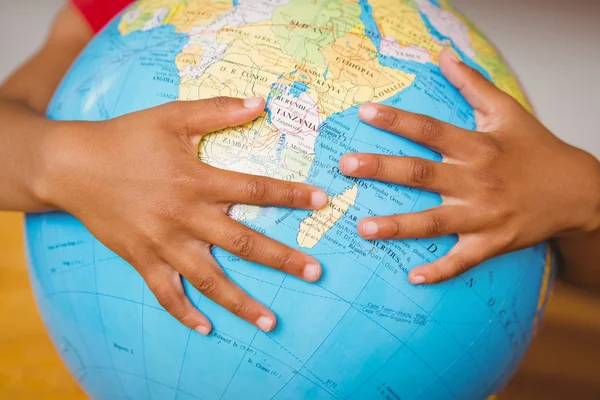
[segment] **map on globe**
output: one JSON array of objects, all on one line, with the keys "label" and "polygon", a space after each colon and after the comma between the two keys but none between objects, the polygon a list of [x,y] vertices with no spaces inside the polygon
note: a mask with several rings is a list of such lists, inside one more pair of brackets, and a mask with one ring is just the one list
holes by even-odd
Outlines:
[{"label": "map on globe", "polygon": [[480,399],[498,392],[515,372],[538,325],[553,276],[553,257],[546,243],[496,258],[442,284],[416,287],[407,282],[410,269],[443,256],[458,240],[455,236],[420,240],[368,241],[357,236],[357,223],[362,217],[421,211],[441,204],[440,195],[405,187],[342,176],[337,168],[340,157],[347,152],[367,152],[441,160],[440,155],[412,142],[359,122],[357,108],[365,102],[376,102],[427,115],[469,129],[476,128],[472,109],[439,71],[438,56],[447,47],[530,110],[516,79],[484,36],[446,1],[422,0],[195,0],[144,0],[133,4],[105,28],[80,56],[57,91],[48,112],[51,119],[100,121],[177,100],[196,100],[222,96],[267,98],[267,112],[251,123],[205,136],[199,148],[199,160],[220,168],[315,185],[328,191],[329,206],[317,212],[237,205],[231,211],[231,217],[268,236],[310,254],[323,264],[322,280],[313,285],[238,258],[216,247],[213,253],[230,278],[276,313],[279,325],[273,332],[263,333],[220,308],[185,282],[190,300],[213,321],[214,330],[208,338],[182,326],[162,308],[134,269],[94,238],[80,222],[66,213],[31,214],[27,216],[26,231],[31,277],[41,315],[62,358],[85,391],[94,399]]}]

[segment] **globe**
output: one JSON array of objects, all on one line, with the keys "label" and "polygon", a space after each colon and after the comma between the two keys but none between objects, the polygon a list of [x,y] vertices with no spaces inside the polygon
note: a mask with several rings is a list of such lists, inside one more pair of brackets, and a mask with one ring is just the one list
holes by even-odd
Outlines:
[{"label": "globe", "polygon": [[466,18],[444,0],[144,0],[132,4],[98,34],[75,62],[55,94],[47,113],[51,119],[99,121],[170,102],[225,96],[267,98],[267,112],[252,123],[208,135],[199,146],[199,159],[216,167],[316,185],[329,192],[329,205],[322,210],[312,211],[235,206],[230,216],[262,233],[314,256],[323,264],[323,277],[315,285],[242,260],[216,247],[213,253],[229,277],[278,315],[277,329],[266,334],[232,315],[184,282],[189,299],[212,320],[214,330],[207,338],[181,325],[161,307],[135,269],[93,237],[79,221],[63,211],[27,215],[26,237],[31,280],[40,314],[63,361],[86,393],[93,399],[205,399],[484,399],[499,392],[516,371],[538,327],[554,272],[552,252],[546,243],[491,259],[451,280],[436,285],[412,286],[406,276],[413,267],[441,258],[457,241],[457,236],[415,240],[367,241],[357,236],[357,221],[366,216],[415,212],[436,206],[442,201],[437,194],[394,185],[345,177],[337,169],[340,156],[351,151],[406,155],[440,160],[440,155],[417,144],[358,122],[357,107],[368,100],[427,115],[469,129],[475,129],[473,110],[441,74],[437,62],[442,49],[448,48],[529,109],[518,82],[493,46]]}]

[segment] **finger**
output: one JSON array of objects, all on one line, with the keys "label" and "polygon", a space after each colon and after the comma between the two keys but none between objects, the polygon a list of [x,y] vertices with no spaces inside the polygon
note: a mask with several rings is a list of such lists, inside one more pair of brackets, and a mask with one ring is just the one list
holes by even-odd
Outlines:
[{"label": "finger", "polygon": [[195,244],[189,244],[178,252],[169,255],[169,260],[188,281],[200,292],[205,296],[234,314],[266,332],[270,331],[274,328],[276,321],[275,314],[265,306],[254,299],[228,278],[224,272],[210,253],[208,247]]},{"label": "finger", "polygon": [[155,296],[161,306],[184,325],[206,336],[210,333],[212,328],[209,320],[199,311],[192,304],[186,294],[182,283],[180,274],[170,266],[165,264],[159,264],[154,267],[144,276],[149,288]]},{"label": "finger", "polygon": [[229,127],[238,126],[252,121],[264,112],[265,106],[265,100],[261,98],[242,99],[226,97],[216,97],[211,99],[195,101],[182,101],[169,103],[160,107],[158,115],[162,120],[166,128],[182,135],[191,136],[200,136]]},{"label": "finger", "polygon": [[214,175],[219,177],[219,181],[222,187],[218,192],[219,200],[227,203],[244,204],[262,206],[272,206],[315,210],[324,208],[328,202],[328,196],[324,191],[316,187],[304,184],[291,182],[264,177],[234,172],[230,171],[221,170]]},{"label": "finger", "polygon": [[389,106],[372,103],[365,103],[359,109],[358,114],[362,121],[378,128],[404,137],[415,142],[422,144],[438,152],[451,158],[463,158],[474,153],[480,141],[480,135],[443,122],[425,115],[412,113]]},{"label": "finger", "polygon": [[441,71],[448,81],[459,90],[461,94],[470,105],[475,110],[486,116],[495,112],[499,106],[506,103],[511,98],[498,88],[480,73],[459,60],[452,51],[446,49],[441,52],[439,62]]},{"label": "finger", "polygon": [[365,218],[360,221],[358,225],[358,231],[362,238],[372,240],[418,238],[430,238],[471,231],[477,228],[479,224],[474,218],[470,218],[465,206],[441,206],[428,210],[415,213],[409,213],[390,216]]},{"label": "finger", "polygon": [[465,190],[466,183],[460,171],[461,166],[431,161],[415,157],[407,157],[352,153],[344,155],[340,160],[339,167],[342,173],[349,176],[388,182],[437,192],[441,194],[451,194],[460,193]]},{"label": "finger", "polygon": [[496,255],[496,248],[488,243],[478,240],[469,242],[460,240],[450,251],[447,255],[431,263],[416,267],[409,274],[409,281],[413,284],[431,284],[441,282],[458,276],[477,266],[486,260]]},{"label": "finger", "polygon": [[[217,220],[211,232],[211,238],[202,239],[243,259],[275,269],[293,275],[310,282],[315,282],[321,277],[322,271],[319,261],[297,250],[291,248],[277,241],[260,234],[228,217],[224,216]],[[202,235],[202,232],[198,231],[198,235]]]}]

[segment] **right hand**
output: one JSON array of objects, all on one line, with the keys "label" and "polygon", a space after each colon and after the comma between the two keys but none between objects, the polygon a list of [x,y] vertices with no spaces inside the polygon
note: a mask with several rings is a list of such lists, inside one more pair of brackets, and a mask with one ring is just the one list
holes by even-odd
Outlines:
[{"label": "right hand", "polygon": [[324,208],[328,196],[320,189],[304,184],[288,182],[218,169],[199,161],[197,155],[200,140],[206,134],[252,121],[265,110],[264,99],[215,98],[196,102],[176,102],[102,122],[61,122],[45,146],[44,161],[48,167],[39,187],[40,199],[50,207],[66,211],[78,218],[96,238],[127,261],[140,273],[161,305],[183,324],[205,335],[211,331],[211,322],[189,302],[182,284],[182,276],[207,297],[264,331],[272,331],[276,320],[272,311],[252,298],[228,278],[211,254],[211,246],[218,246],[246,260],[274,268],[312,282],[320,279],[321,267],[315,259],[258,233],[228,217],[228,211],[233,204],[313,209]]}]

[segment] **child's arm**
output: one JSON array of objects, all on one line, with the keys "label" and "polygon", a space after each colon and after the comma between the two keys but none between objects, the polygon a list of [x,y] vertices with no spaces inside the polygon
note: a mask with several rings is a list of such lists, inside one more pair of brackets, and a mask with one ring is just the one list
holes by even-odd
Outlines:
[{"label": "child's arm", "polygon": [[45,139],[58,124],[44,118],[44,113],[53,94],[68,68],[93,35],[91,31],[75,9],[66,6],[56,18],[46,41],[35,55],[9,77],[0,87],[0,174],[0,209],[7,210],[33,211],[44,210],[49,206],[42,203],[36,193],[43,170],[47,167],[44,163],[42,146]]},{"label": "child's arm", "polygon": [[456,86],[475,111],[478,132],[467,131],[425,116],[413,114],[387,106],[368,104],[361,107],[358,115],[365,122],[423,144],[444,155],[441,163],[416,158],[363,154],[347,154],[340,160],[340,170],[347,175],[386,181],[441,193],[443,201],[441,206],[419,213],[367,218],[358,223],[361,237],[371,239],[414,238],[432,237],[458,233],[459,241],[447,255],[430,264],[417,267],[410,272],[409,278],[414,284],[439,282],[457,275],[494,256],[524,248],[552,238],[563,258],[563,276],[572,283],[582,286],[600,288],[600,163],[591,155],[562,142],[510,97],[502,92],[478,73],[456,59],[446,50],[440,57],[440,67],[447,79]]},{"label": "child's arm", "polygon": [[0,88],[0,209],[30,212],[58,209],[74,214],[102,242],[134,266],[142,276],[165,309],[187,326],[207,335],[211,328],[210,322],[189,301],[182,286],[181,274],[200,291],[235,314],[266,331],[274,328],[275,316],[268,308],[253,299],[227,277],[211,254],[211,245],[216,245],[244,259],[278,269],[309,281],[320,278],[321,268],[315,259],[266,237],[231,219],[227,214],[231,204],[271,205],[292,208],[317,209],[327,205],[327,195],[319,189],[306,185],[235,173],[214,168],[197,160],[197,148],[202,136],[211,132],[249,122],[264,112],[264,99],[241,99],[221,98],[195,102],[173,103],[103,122],[68,122],[47,120],[43,113],[62,76],[91,35],[78,13],[67,7],[60,15],[45,46]]}]

